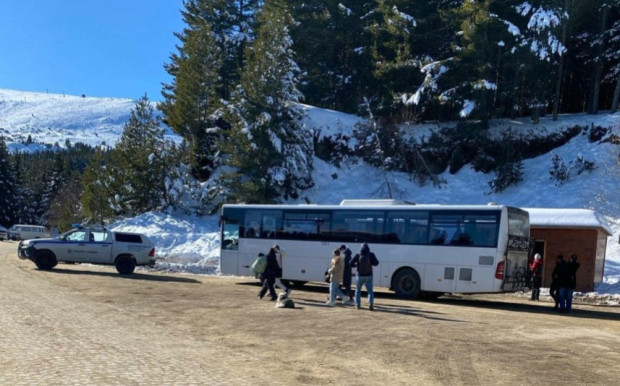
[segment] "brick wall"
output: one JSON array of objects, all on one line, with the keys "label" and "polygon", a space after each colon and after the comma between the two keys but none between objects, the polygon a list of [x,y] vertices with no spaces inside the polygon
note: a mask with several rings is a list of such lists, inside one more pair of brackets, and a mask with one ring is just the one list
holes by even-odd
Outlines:
[{"label": "brick wall", "polygon": [[572,229],[550,228],[532,228],[530,233],[531,237],[539,241],[545,241],[543,280],[543,287],[549,287],[551,283],[551,274],[555,265],[557,255],[562,254],[567,261],[571,254],[577,254],[580,267],[577,273],[577,286],[576,291],[593,291],[594,289],[596,260],[599,231],[596,229]]}]

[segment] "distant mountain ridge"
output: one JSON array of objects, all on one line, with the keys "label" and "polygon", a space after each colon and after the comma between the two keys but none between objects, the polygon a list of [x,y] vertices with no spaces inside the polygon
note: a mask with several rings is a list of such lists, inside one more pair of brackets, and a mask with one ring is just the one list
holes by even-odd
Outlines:
[{"label": "distant mountain ridge", "polygon": [[[28,92],[4,89],[0,89],[0,135],[4,137],[10,151],[37,151],[56,144],[63,148],[67,139],[72,143],[80,142],[93,146],[113,146],[120,137],[131,110],[135,105],[135,101],[130,99],[89,97],[47,93]],[[178,136],[168,129],[168,136],[178,141]]]}]

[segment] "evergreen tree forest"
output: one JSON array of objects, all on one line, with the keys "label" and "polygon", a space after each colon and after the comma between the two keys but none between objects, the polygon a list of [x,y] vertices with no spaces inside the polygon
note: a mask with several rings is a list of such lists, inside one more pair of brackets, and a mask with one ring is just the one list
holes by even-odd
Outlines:
[{"label": "evergreen tree forest", "polygon": [[[286,1],[282,0],[249,1],[187,0],[182,14],[187,27],[176,34],[180,43],[165,67],[174,80],[163,86],[164,103],[160,106],[166,124],[185,139],[190,149],[189,162],[192,174],[201,181],[219,181],[213,199],[267,202],[299,196],[301,191],[311,185],[312,153],[329,160],[337,145],[332,143],[307,143],[310,135],[300,123],[297,102],[369,117],[369,127],[360,127],[356,135],[367,139],[354,153],[382,167],[416,172],[419,179],[440,183],[434,175],[449,166],[453,172],[476,156],[458,150],[458,160],[443,160],[425,152],[422,145],[403,141],[396,126],[401,123],[457,121],[462,129],[456,138],[442,139],[447,143],[456,141],[457,150],[474,146],[457,142],[482,141],[490,118],[531,117],[534,122],[546,114],[587,112],[591,114],[617,108],[620,94],[620,0],[575,1],[571,0],[475,0],[443,0],[430,2],[391,0]],[[519,182],[519,165],[524,155],[508,146],[499,146],[507,149],[503,154],[481,155],[498,162],[485,170],[516,175],[514,182]],[[392,160],[388,166],[376,157]]]},{"label": "evergreen tree forest", "polygon": [[[528,117],[534,122],[547,114],[555,119],[559,114],[616,112],[620,101],[620,0],[449,0],[427,1],[380,0],[185,0],[182,15],[185,27],[175,33],[179,43],[164,67],[172,80],[162,84],[163,101],[157,105],[158,115],[146,96],[138,100],[116,148],[104,149],[72,144],[42,152],[10,154],[0,139],[0,224],[45,223],[65,229],[75,221],[105,222],[118,216],[129,216],[152,210],[181,210],[198,214],[211,212],[224,202],[268,203],[304,198],[303,191],[312,187],[313,156],[337,163],[342,156],[356,156],[384,170],[408,171],[421,184],[443,184],[438,176],[446,170],[453,173],[469,162],[476,170],[496,174],[488,185],[493,192],[521,182],[522,160],[554,149],[585,129],[577,127],[535,143],[509,135],[499,143],[486,135],[490,119]],[[303,123],[304,111],[301,103],[363,116],[367,123],[355,128],[349,138],[319,139]],[[457,130],[437,131],[420,143],[406,138],[399,130],[400,123],[457,122]],[[164,124],[183,138],[180,146],[164,141]]]}]

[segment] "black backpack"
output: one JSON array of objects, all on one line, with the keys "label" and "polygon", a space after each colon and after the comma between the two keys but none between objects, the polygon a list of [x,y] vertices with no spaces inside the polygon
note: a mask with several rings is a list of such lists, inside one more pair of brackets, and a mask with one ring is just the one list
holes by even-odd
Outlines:
[{"label": "black backpack", "polygon": [[372,272],[372,261],[371,254],[369,253],[362,253],[364,254],[360,254],[359,260],[359,264],[357,268],[359,272],[364,273],[368,273]]}]

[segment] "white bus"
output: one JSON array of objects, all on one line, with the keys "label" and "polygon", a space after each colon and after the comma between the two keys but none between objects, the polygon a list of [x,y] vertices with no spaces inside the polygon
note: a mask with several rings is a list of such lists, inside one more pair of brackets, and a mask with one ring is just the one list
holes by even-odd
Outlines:
[{"label": "white bus", "polygon": [[250,267],[258,252],[265,252],[276,243],[284,251],[283,266],[283,278],[297,284],[313,281],[322,281],[334,250],[345,243],[355,255],[363,244],[367,242],[381,263],[374,268],[373,285],[391,289],[401,298],[435,297],[445,293],[489,293],[515,291],[525,288],[529,243],[529,213],[518,208],[501,205],[426,205],[402,204],[389,200],[345,200],[339,205],[223,205],[221,215],[221,239],[220,272],[227,275],[253,276]]}]

